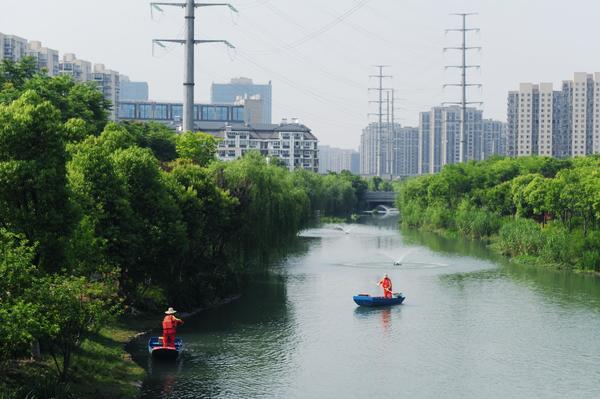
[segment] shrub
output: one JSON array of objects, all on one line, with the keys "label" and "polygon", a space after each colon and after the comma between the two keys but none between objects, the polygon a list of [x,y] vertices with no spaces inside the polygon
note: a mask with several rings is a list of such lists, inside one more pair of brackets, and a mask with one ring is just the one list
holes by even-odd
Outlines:
[{"label": "shrub", "polygon": [[507,222],[500,228],[499,233],[498,247],[504,254],[512,256],[528,255],[533,256],[538,256],[544,245],[544,238],[540,227],[535,221],[521,218],[517,218]]}]

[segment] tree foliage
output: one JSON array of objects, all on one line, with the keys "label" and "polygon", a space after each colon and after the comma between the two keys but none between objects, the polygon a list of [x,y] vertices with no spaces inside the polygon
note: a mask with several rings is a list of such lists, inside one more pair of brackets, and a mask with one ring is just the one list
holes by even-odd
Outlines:
[{"label": "tree foliage", "polygon": [[600,158],[595,155],[573,159],[556,159],[547,157],[497,158],[487,161],[445,166],[437,175],[423,176],[411,179],[402,184],[398,201],[404,223],[411,226],[439,229],[454,229],[465,235],[477,238],[498,235],[498,245],[502,251],[511,256],[534,256],[545,262],[565,267],[579,267],[600,271],[600,246],[596,240],[600,216]]},{"label": "tree foliage", "polygon": [[5,360],[26,356],[32,344],[40,343],[47,361],[50,357],[60,380],[68,380],[71,363],[83,341],[125,309],[155,310],[166,305],[191,308],[237,291],[242,274],[278,246],[286,243],[317,213],[347,216],[358,209],[368,182],[347,172],[322,176],[306,171],[292,171],[268,161],[257,152],[248,152],[243,158],[229,162],[216,161],[217,140],[209,134],[187,132],[179,135],[161,124],[120,123],[106,122],[110,105],[94,85],[79,84],[64,76],[53,78],[37,73],[30,59],[17,63],[4,62],[0,67],[0,276],[0,369]]}]

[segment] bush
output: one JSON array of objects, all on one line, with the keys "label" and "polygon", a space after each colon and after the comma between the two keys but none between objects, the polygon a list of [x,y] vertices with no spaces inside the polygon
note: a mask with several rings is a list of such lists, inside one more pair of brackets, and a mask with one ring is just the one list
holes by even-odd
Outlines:
[{"label": "bush", "polygon": [[400,217],[403,225],[407,227],[421,227],[423,223],[424,210],[418,203],[412,202],[407,202],[400,210]]},{"label": "bush", "polygon": [[542,229],[544,244],[540,254],[542,260],[571,268],[576,264],[582,253],[584,240],[581,232],[571,232],[563,226],[557,223],[552,223]]},{"label": "bush", "polygon": [[500,220],[499,216],[471,206],[469,201],[464,199],[459,205],[455,215],[455,221],[457,230],[461,233],[472,238],[478,239],[479,238],[488,237],[498,232],[500,225]]},{"label": "bush", "polygon": [[538,256],[544,246],[544,238],[540,227],[534,220],[517,218],[502,225],[499,231],[499,235],[498,246],[502,253],[511,256],[519,256],[523,255]]},{"label": "bush", "polygon": [[449,207],[442,204],[432,204],[425,210],[424,215],[424,225],[429,228],[434,229],[452,229],[454,226],[454,221],[451,214]]}]

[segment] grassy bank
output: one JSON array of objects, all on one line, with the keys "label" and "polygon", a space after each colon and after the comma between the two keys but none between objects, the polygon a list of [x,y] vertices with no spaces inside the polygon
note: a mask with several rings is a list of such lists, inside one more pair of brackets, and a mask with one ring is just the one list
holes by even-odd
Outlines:
[{"label": "grassy bank", "polygon": [[134,362],[126,351],[126,344],[139,332],[156,327],[158,321],[145,318],[131,318],[126,318],[104,328],[98,333],[85,340],[74,358],[71,377],[68,384],[62,385],[57,384],[56,371],[51,357],[44,357],[40,362],[22,360],[5,365],[0,386],[0,399],[71,398],[91,398],[106,399],[121,398],[126,399],[138,397],[141,383],[145,376],[145,370]]}]

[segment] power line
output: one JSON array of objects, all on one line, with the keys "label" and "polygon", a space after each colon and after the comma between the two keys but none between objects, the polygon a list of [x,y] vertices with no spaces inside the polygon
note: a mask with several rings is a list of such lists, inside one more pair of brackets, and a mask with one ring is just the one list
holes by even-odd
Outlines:
[{"label": "power line", "polygon": [[483,104],[480,102],[467,102],[467,88],[472,86],[481,87],[482,85],[478,83],[467,83],[467,69],[472,68],[480,69],[480,65],[467,65],[466,55],[468,50],[481,50],[481,47],[469,47],[466,43],[466,36],[467,32],[479,32],[480,28],[466,28],[466,20],[467,16],[476,15],[476,13],[454,13],[454,15],[462,17],[462,28],[450,29],[446,29],[446,33],[451,32],[461,32],[462,36],[462,45],[459,47],[445,47],[443,51],[452,50],[458,50],[462,52],[462,65],[449,65],[444,68],[457,68],[461,69],[461,73],[462,79],[461,83],[451,84],[445,84],[444,87],[451,86],[457,86],[462,88],[462,98],[461,102],[447,102],[444,104],[452,104],[461,105],[462,110],[459,155],[460,162],[466,162],[467,158],[466,138],[467,116],[467,105],[472,104]]}]

